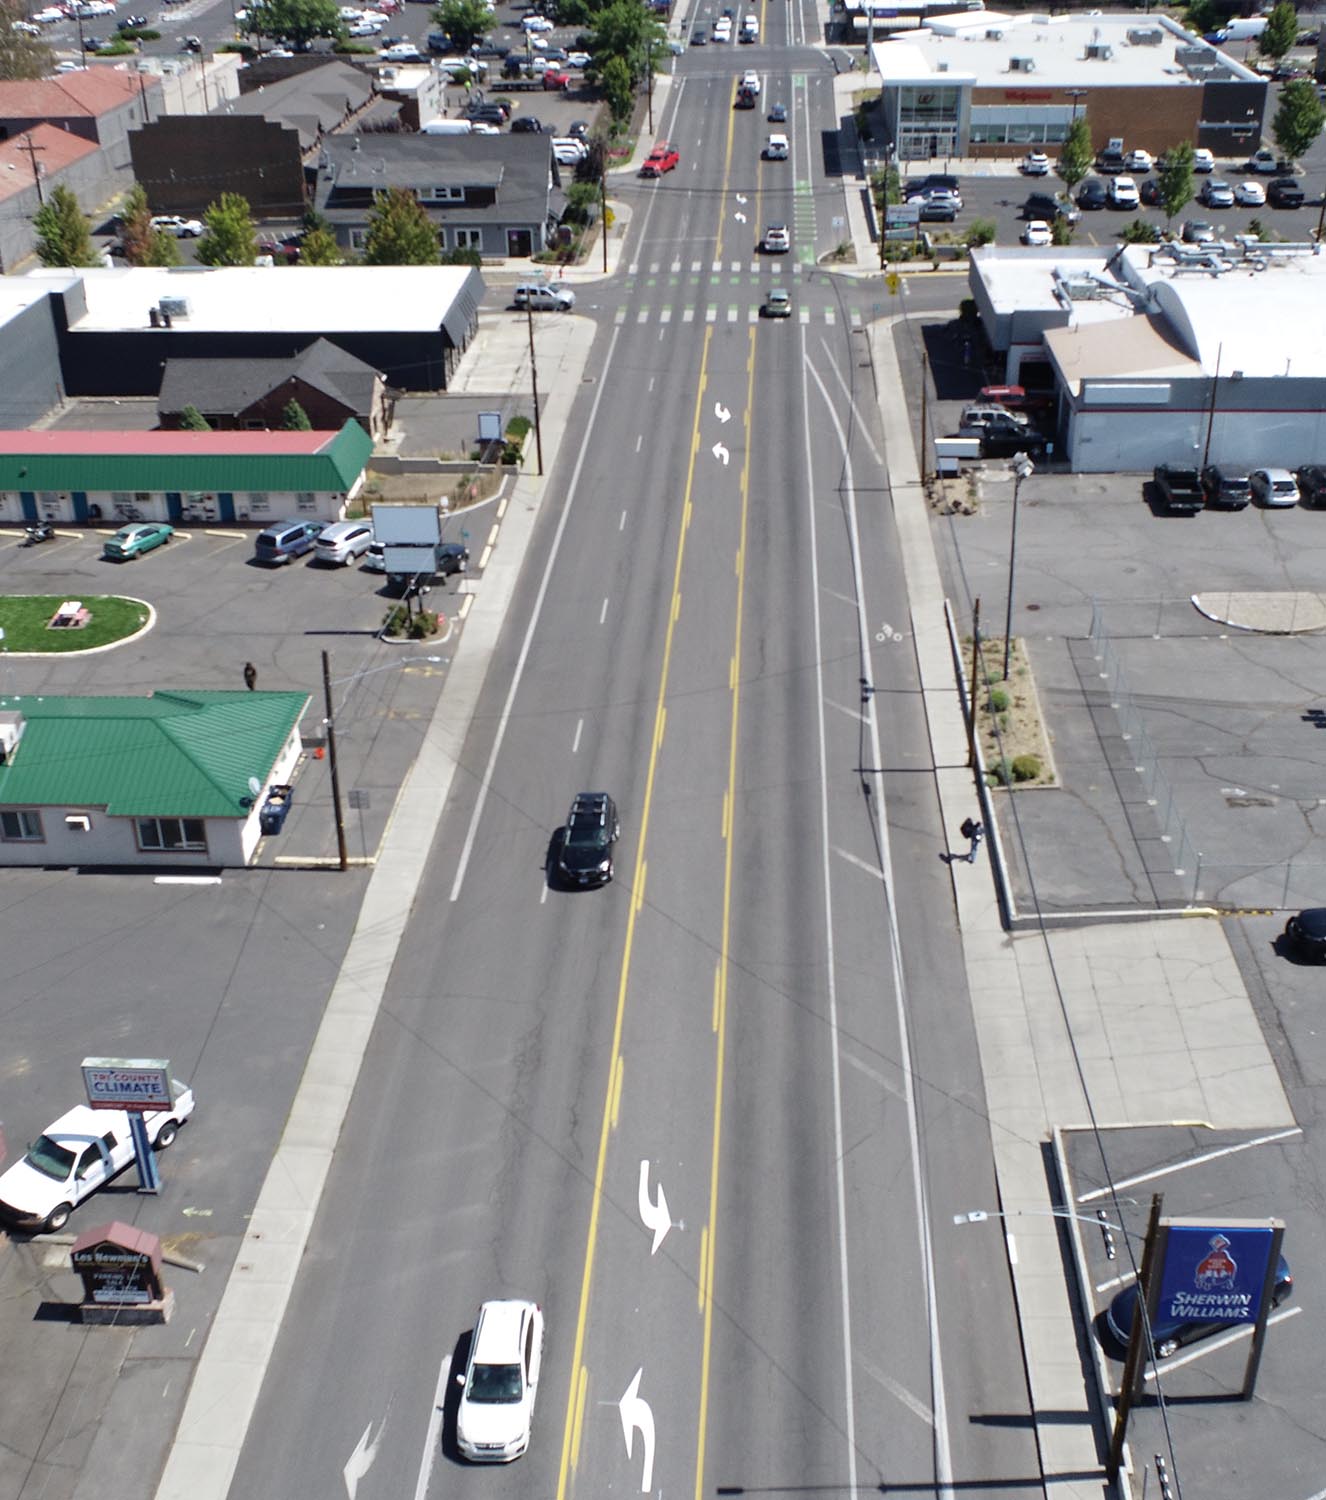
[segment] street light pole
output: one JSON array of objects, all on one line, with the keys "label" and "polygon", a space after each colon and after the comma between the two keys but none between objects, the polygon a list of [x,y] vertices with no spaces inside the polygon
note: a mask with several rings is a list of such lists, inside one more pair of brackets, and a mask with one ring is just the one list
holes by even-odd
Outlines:
[{"label": "street light pole", "polygon": [[1003,660],[1003,681],[1007,682],[1009,674],[1013,604],[1014,594],[1017,524],[1020,489],[1022,481],[1034,472],[1034,465],[1025,451],[1014,455],[1014,494],[1010,541],[1004,653]]},{"label": "street light pole", "polygon": [[532,314],[532,305],[528,300],[526,305],[531,366],[532,393],[538,469],[538,475],[542,476],[544,472],[544,465],[541,434],[541,423],[535,350],[534,325]]},{"label": "street light pole", "polygon": [[337,760],[329,653],[324,650],[321,654],[324,692],[327,744],[339,862],[341,872],[348,870],[348,855]]}]

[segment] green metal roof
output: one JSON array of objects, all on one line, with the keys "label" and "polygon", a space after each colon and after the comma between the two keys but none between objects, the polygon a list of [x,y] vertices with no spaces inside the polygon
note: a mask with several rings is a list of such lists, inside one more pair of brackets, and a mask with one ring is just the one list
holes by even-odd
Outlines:
[{"label": "green metal roof", "polygon": [[280,753],[305,710],[310,696],[302,692],[159,690],[147,697],[16,696],[0,698],[0,712],[21,713],[25,722],[22,738],[0,771],[0,806],[104,807],[111,816],[246,817],[252,776],[265,783]]},{"label": "green metal roof", "polygon": [[[350,492],[372,454],[373,441],[353,419],[334,435],[243,432],[198,434],[170,432],[120,433],[33,433],[0,435],[0,491],[109,492],[255,492]],[[308,451],[288,451],[297,444]]]}]

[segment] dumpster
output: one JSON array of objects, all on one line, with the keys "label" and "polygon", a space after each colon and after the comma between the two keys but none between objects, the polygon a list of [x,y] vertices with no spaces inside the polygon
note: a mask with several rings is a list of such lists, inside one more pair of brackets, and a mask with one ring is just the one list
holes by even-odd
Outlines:
[{"label": "dumpster", "polygon": [[271,787],[268,795],[260,811],[260,827],[263,834],[278,834],[282,832],[293,798],[293,787],[289,784],[276,784]]}]

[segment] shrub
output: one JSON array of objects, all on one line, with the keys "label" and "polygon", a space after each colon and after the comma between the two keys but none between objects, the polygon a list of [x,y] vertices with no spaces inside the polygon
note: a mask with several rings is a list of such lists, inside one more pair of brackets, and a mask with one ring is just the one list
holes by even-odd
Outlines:
[{"label": "shrub", "polygon": [[997,233],[997,224],[993,219],[975,219],[968,228],[963,238],[967,246],[972,248],[994,243]]},{"label": "shrub", "polygon": [[1014,758],[1011,768],[1013,779],[1018,782],[1024,782],[1038,779],[1041,774],[1041,764],[1037,756],[1029,754],[1023,754]]},{"label": "shrub", "polygon": [[1120,232],[1120,237],[1123,242],[1129,244],[1139,244],[1158,243],[1161,237],[1159,229],[1156,225],[1138,218],[1125,225]]},{"label": "shrub", "polygon": [[510,419],[506,428],[507,439],[517,445],[521,444],[532,428],[532,420],[526,416],[520,415]]},{"label": "shrub", "polygon": [[995,786],[1009,786],[1012,774],[1011,767],[1007,759],[1002,758],[998,761],[990,764],[988,775],[988,784]]},{"label": "shrub", "polygon": [[519,465],[522,459],[522,448],[520,443],[508,441],[504,444],[501,459],[501,463],[514,466]]},{"label": "shrub", "polygon": [[989,697],[989,708],[992,713],[1003,714],[1009,707],[1009,695],[1003,688],[992,688]]}]

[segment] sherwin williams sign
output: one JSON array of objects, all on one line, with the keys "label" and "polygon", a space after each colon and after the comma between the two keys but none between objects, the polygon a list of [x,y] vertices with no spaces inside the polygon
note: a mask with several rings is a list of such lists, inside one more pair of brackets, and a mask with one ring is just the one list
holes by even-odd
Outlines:
[{"label": "sherwin williams sign", "polygon": [[169,1108],[172,1103],[168,1060],[100,1058],[91,1057],[83,1059],[82,1068],[88,1102],[93,1109],[146,1110]]},{"label": "sherwin williams sign", "polygon": [[1171,1222],[1168,1227],[1156,1317],[1160,1320],[1231,1322],[1256,1321],[1277,1232],[1274,1225],[1242,1226],[1190,1221],[1183,1223]]}]

